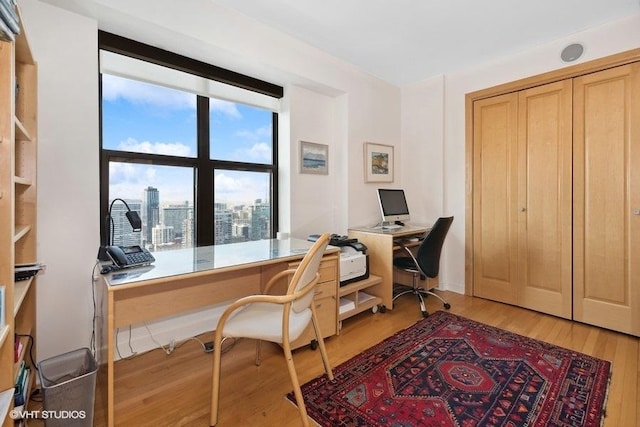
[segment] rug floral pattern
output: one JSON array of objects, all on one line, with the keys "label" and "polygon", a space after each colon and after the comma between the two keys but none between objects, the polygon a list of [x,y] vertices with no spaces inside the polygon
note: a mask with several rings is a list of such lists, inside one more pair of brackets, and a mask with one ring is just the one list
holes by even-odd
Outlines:
[{"label": "rug floral pattern", "polygon": [[[329,381],[325,374],[302,386],[309,416],[322,426],[383,426],[406,427],[431,426],[509,426],[600,426],[610,372],[610,363],[590,356],[505,331],[448,313],[440,311],[387,339],[334,369],[335,381]],[[287,397],[295,403],[293,395]]]}]

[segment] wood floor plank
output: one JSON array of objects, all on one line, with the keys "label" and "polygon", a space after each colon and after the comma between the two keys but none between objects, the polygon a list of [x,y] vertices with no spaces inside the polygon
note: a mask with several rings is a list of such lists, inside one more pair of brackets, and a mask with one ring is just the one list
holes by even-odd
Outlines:
[{"label": "wood floor plank", "polygon": [[[450,312],[487,324],[611,361],[613,373],[609,393],[604,427],[631,427],[640,425],[640,342],[638,338],[495,302],[448,292],[441,292],[451,304]],[[198,343],[190,340],[168,356],[158,349],[117,363],[116,398],[116,418],[118,426],[179,426],[202,427],[209,425],[209,404],[211,385],[211,354],[204,352]],[[284,397],[292,389],[280,347],[264,343],[262,366],[254,366],[255,344],[249,340],[239,340],[222,358],[222,376],[219,426],[300,426],[299,410]],[[421,314],[416,302],[410,295],[398,299],[393,310],[374,314],[368,311],[344,321],[340,335],[326,340],[328,355],[334,367],[421,319]],[[294,360],[302,384],[324,373],[319,352],[305,347],[294,352]],[[104,405],[98,392],[95,409],[97,427],[104,426]],[[433,298],[427,298],[427,308],[432,312],[441,308],[441,304]],[[201,340],[212,340],[212,334],[205,334]],[[38,422],[29,421],[29,426],[39,427]]]}]

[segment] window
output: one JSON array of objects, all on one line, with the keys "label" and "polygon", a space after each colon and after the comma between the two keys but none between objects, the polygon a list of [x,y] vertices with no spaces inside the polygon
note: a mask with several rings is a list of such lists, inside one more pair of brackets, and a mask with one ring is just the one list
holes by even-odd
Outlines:
[{"label": "window", "polygon": [[[101,217],[106,219],[110,205],[112,221],[102,227],[102,242],[119,245],[142,245],[153,251],[272,238],[277,230],[277,110],[282,91],[280,87],[100,31],[101,101]],[[142,222],[142,232],[133,232],[126,218],[127,207],[114,199],[122,199],[131,209],[139,212]]]}]

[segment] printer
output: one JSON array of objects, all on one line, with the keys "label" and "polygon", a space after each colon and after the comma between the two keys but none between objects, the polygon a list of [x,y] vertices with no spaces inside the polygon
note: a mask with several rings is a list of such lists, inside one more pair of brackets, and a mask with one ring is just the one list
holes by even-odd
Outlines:
[{"label": "printer", "polygon": [[[354,238],[332,234],[330,240],[329,244],[340,248],[340,286],[357,281],[365,279],[369,277],[369,261],[366,253],[367,247]],[[317,234],[307,236],[309,241],[315,241],[321,236]]]},{"label": "printer", "polygon": [[366,247],[363,243],[355,242],[340,246],[340,286],[357,281],[365,279],[369,277],[369,259],[366,253]]}]

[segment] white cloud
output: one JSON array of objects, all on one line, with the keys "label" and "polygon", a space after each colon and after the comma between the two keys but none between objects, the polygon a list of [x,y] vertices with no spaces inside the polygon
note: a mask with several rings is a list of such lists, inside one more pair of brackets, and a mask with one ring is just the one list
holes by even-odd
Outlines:
[{"label": "white cloud", "polygon": [[272,155],[272,150],[271,145],[263,142],[254,144],[254,145],[247,150],[244,151],[245,156],[241,157],[247,160],[246,161],[262,163],[270,163]]},{"label": "white cloud", "polygon": [[234,153],[233,158],[242,160],[243,161],[259,163],[271,163],[272,155],[272,142],[265,142],[265,140],[270,140],[272,137],[272,125],[267,125],[262,127],[251,130],[245,129],[235,132],[236,136],[246,141],[254,143],[250,147],[237,149]]},{"label": "white cloud", "polygon": [[186,157],[193,157],[190,147],[180,142],[168,143],[144,141],[138,141],[132,137],[118,143],[118,150],[142,153],[153,154],[159,154]]},{"label": "white cloud", "polygon": [[239,204],[253,203],[255,199],[264,199],[268,197],[266,193],[268,184],[265,180],[264,174],[256,174],[248,172],[239,173],[227,172],[221,172],[216,174],[214,180],[216,200],[230,205]]},{"label": "white cloud", "polygon": [[237,131],[235,134],[236,136],[252,141],[264,140],[266,138],[272,138],[272,127],[270,124],[256,129],[250,130],[245,129]]},{"label": "white cloud", "polygon": [[189,168],[166,166],[145,165],[128,163],[111,162],[110,167],[110,197],[142,200],[145,188],[151,186],[157,188],[160,192],[160,203],[188,201],[193,204],[193,170]]}]

